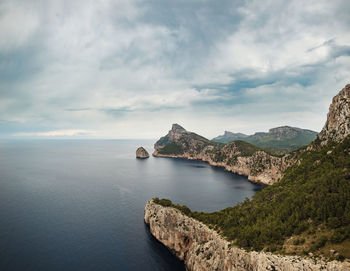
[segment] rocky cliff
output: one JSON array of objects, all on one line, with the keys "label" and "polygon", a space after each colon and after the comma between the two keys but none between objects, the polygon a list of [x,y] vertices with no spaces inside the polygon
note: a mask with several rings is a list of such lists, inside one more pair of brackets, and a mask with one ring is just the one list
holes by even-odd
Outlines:
[{"label": "rocky cliff", "polygon": [[329,108],[329,112],[327,116],[327,120],[321,132],[319,133],[318,138],[321,142],[321,145],[325,145],[329,141],[331,140],[336,142],[340,142],[350,134],[350,84],[348,84],[334,97],[331,104]]},{"label": "rocky cliff", "polygon": [[266,184],[272,184],[276,182],[282,177],[285,170],[295,162],[295,154],[289,154],[282,157],[275,156],[255,146],[243,141],[235,141],[225,144],[213,142],[203,137],[191,132],[186,131],[184,128],[177,124],[174,124],[168,134],[155,143],[155,150],[153,155],[157,157],[167,157],[193,159],[201,160],[209,163],[210,165],[223,167],[230,172],[248,176],[249,180]]},{"label": "rocky cliff", "polygon": [[239,271],[278,270],[288,271],[297,270],[328,270],[332,271],[341,270],[341,271],[350,270],[350,264],[347,262],[342,263],[337,261],[327,262],[320,260],[307,259],[296,256],[284,256],[261,252],[248,252],[244,250],[233,246],[216,232],[200,222],[186,216],[182,214],[179,210],[169,207],[164,207],[155,203],[151,200],[145,205],[144,221],[149,225],[152,235],[171,250],[179,259],[183,260],[188,270],[196,271],[215,270],[235,270]]}]

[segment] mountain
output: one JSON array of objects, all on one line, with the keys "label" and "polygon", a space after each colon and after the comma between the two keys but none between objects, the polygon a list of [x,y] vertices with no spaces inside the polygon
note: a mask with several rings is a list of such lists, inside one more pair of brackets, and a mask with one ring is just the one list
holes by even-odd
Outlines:
[{"label": "mountain", "polygon": [[[350,128],[350,85],[346,85],[344,89],[335,96],[330,107],[325,126],[317,137],[308,147],[294,153],[294,162],[285,171],[282,179],[258,192],[253,197],[235,206],[213,213],[193,212],[188,207],[174,204],[168,200],[154,199],[151,203],[157,205],[160,211],[153,215],[165,214],[168,220],[163,220],[156,216],[156,223],[149,222],[152,234],[165,244],[176,240],[166,238],[170,233],[182,238],[174,249],[181,248],[184,256],[184,260],[188,269],[195,270],[211,270],[210,266],[215,263],[224,263],[222,270],[350,270]],[[168,225],[171,210],[175,210],[190,219],[186,225],[178,216],[177,224]],[[202,224],[194,224],[198,221],[215,230],[215,243],[210,235],[214,230],[208,231],[198,236],[199,240],[195,239],[197,235],[192,234],[185,234],[186,229],[199,233],[203,228]],[[296,258],[289,258],[283,255],[283,260],[275,258],[275,254],[300,255]],[[309,257],[315,259],[313,267],[307,258],[308,263],[300,263],[302,257]],[[315,255],[332,262],[316,264],[320,259],[315,258]],[[243,252],[235,250],[228,250],[228,247],[242,248]],[[148,207],[147,211],[152,213],[153,207]],[[196,249],[192,244],[199,244]],[[273,252],[271,256],[265,252]],[[248,255],[244,253],[255,251]],[[208,249],[211,254],[204,252]]]},{"label": "mountain", "polygon": [[234,133],[227,131],[225,131],[223,135],[218,136],[212,139],[212,141],[224,143],[228,143],[235,140],[241,140],[250,136],[247,135],[242,133]]},{"label": "mountain", "polygon": [[226,143],[235,140],[239,139],[278,154],[284,154],[298,149],[301,147],[309,145],[317,136],[317,132],[300,128],[287,126],[283,126],[270,129],[268,133],[262,132],[258,132],[253,135],[248,136],[240,133],[234,134],[236,133],[227,132],[222,136],[217,137],[212,139],[213,141]]},{"label": "mountain", "polygon": [[285,170],[293,163],[295,154],[288,154],[283,157],[272,154],[258,147],[244,141],[234,141],[227,144],[214,142],[192,132],[186,130],[178,124],[173,124],[172,128],[167,135],[159,139],[154,146],[155,150],[152,156],[161,157],[167,157],[178,158],[195,159],[204,161],[214,166],[218,166],[223,167],[227,170],[239,174],[248,176],[249,180],[266,184],[271,184],[280,180]]}]

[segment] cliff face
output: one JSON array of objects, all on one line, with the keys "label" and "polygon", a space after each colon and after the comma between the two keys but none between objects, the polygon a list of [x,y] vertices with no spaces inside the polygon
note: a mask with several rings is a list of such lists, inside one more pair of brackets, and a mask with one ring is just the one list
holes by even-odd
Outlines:
[{"label": "cliff face", "polygon": [[248,176],[249,180],[266,184],[272,184],[276,182],[282,177],[285,170],[295,162],[295,155],[286,155],[283,157],[274,156],[248,143],[241,141],[234,141],[227,144],[217,143],[211,141],[194,133],[189,132],[175,123],[167,135],[163,137],[155,143],[155,150],[153,155],[159,157],[167,157],[193,159],[201,160],[209,163],[210,165],[223,167],[230,172]]},{"label": "cliff face", "polygon": [[319,134],[317,139],[321,140],[321,145],[325,145],[330,140],[337,142],[340,142],[346,137],[350,134],[350,84],[348,84],[334,97],[331,104],[329,108],[329,112],[327,116],[327,120],[325,126]]},{"label": "cliff face", "polygon": [[350,264],[346,262],[343,263],[335,261],[327,263],[321,260],[316,261],[295,256],[283,256],[260,252],[249,252],[230,245],[231,244],[213,230],[209,229],[206,225],[184,215],[179,210],[169,207],[164,207],[155,203],[151,200],[145,205],[144,221],[149,225],[152,235],[171,250],[179,259],[183,260],[188,270],[196,271],[215,270],[235,270],[239,271],[278,270],[288,271],[295,270],[330,270],[334,271],[339,270],[350,270]]}]

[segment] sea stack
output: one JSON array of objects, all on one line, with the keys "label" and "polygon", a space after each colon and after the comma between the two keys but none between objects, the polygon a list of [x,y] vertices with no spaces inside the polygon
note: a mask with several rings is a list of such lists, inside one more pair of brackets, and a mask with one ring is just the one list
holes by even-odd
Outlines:
[{"label": "sea stack", "polygon": [[139,147],[136,151],[136,158],[140,158],[142,159],[149,158],[149,154],[146,149],[142,148],[144,147]]}]

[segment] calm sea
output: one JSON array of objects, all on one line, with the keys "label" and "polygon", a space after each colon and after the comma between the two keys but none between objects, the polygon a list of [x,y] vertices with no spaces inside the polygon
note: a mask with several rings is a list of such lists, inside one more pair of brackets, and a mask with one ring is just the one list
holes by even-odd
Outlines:
[{"label": "calm sea", "polygon": [[238,203],[262,188],[248,181],[245,177],[232,174],[202,162],[152,157],[146,160],[135,159],[135,149],[142,145],[151,153],[153,149],[153,141],[115,140],[29,140],[27,141],[0,141],[0,271],[19,270],[23,271],[36,270],[83,270],[184,270],[184,266],[163,246],[151,236],[143,221],[143,214],[146,201],[153,197],[164,197],[199,211],[214,211]]}]

